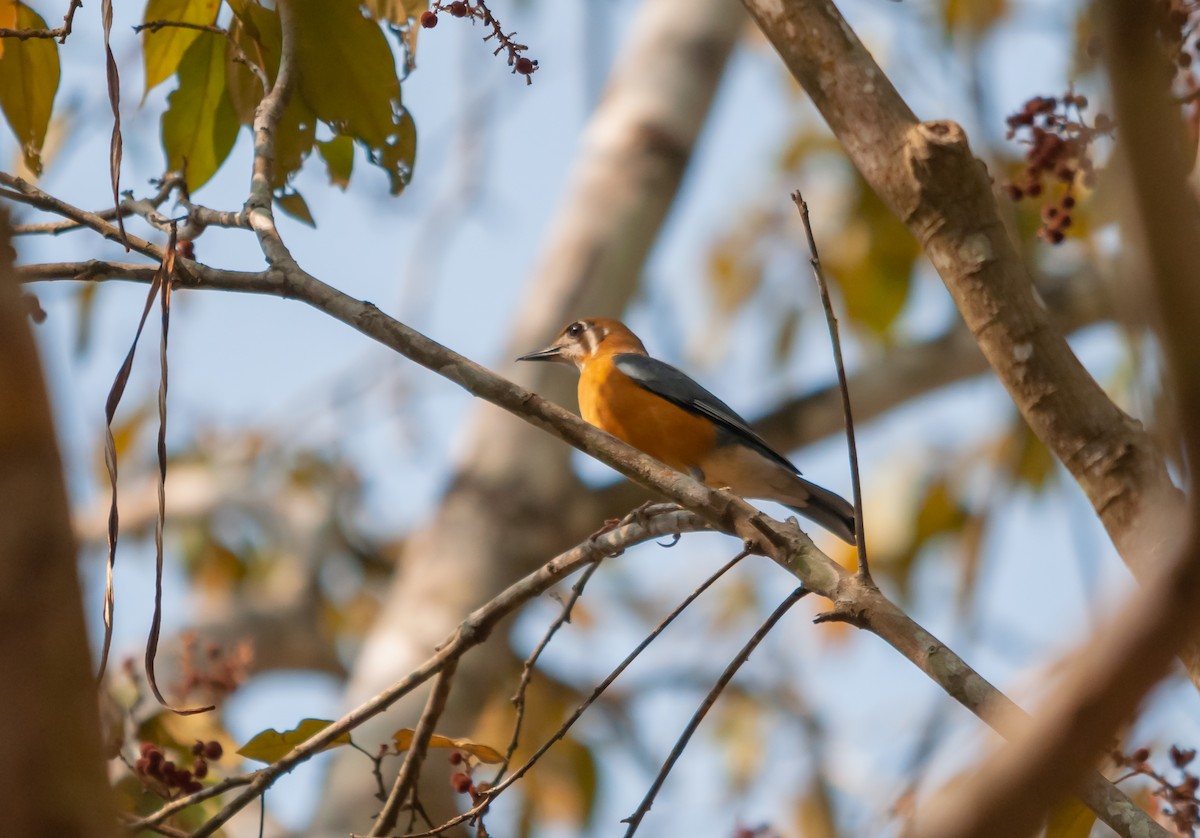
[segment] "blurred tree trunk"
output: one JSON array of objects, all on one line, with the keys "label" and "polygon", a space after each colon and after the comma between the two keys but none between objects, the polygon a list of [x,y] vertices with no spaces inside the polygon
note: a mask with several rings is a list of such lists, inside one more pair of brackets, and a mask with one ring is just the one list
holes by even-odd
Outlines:
[{"label": "blurred tree trunk", "polygon": [[[743,9],[727,0],[648,0],[630,29],[632,38],[617,58],[605,93],[585,132],[580,153],[510,338],[510,356],[547,341],[568,320],[585,315],[619,315],[638,287],[642,267],[670,209],[729,56],[745,21]],[[413,668],[468,613],[512,581],[601,526],[603,519],[570,468],[569,447],[492,406],[479,404],[471,424],[466,455],[440,507],[428,525],[411,538],[379,620],[356,663],[346,695],[346,705],[358,704]],[[360,754],[337,755],[314,829],[324,836],[365,829],[378,807],[368,767]],[[468,732],[489,693],[512,686],[499,680],[508,670],[509,655],[483,654],[468,657],[459,668],[449,706],[438,727],[441,732],[460,736]],[[359,729],[355,738],[368,748],[389,739],[392,730],[414,724],[425,701],[422,693]],[[504,372],[534,390],[566,404],[573,403],[571,376],[542,364]],[[436,823],[452,806],[447,780],[431,762],[420,797]]]},{"label": "blurred tree trunk", "polygon": [[87,838],[116,835],[115,813],[105,772],[95,689],[81,603],[69,509],[48,397],[19,286],[13,275],[9,220],[5,212],[0,219],[0,400],[0,662],[6,683],[0,694],[0,806],[6,835]]}]

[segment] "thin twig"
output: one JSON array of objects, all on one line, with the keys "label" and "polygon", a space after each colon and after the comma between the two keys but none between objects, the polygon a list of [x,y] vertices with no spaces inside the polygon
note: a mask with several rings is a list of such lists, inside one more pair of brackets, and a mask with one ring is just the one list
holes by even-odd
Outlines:
[{"label": "thin twig", "polygon": [[[177,287],[236,291],[300,300],[452,382],[600,460],[622,474],[699,513],[682,517],[690,522],[685,531],[709,528],[727,532],[750,542],[817,593],[839,598],[843,609],[891,645],[955,699],[1005,735],[1013,736],[1014,728],[989,711],[997,705],[1020,715],[1015,706],[952,651],[909,618],[875,588],[849,576],[794,526],[772,521],[737,497],[704,486],[585,423],[578,416],[519,387],[401,323],[368,302],[354,299],[291,264],[276,265],[260,272],[223,270],[184,260],[185,275],[176,280]],[[1100,818],[1122,834],[1138,831],[1159,837],[1167,834],[1121,792],[1093,771],[1076,792]],[[343,731],[352,728],[430,677],[440,664],[432,660],[344,720]],[[222,824],[280,776],[329,743],[319,734],[270,768],[267,776],[246,798],[239,796],[232,811],[222,811]],[[64,217],[79,217],[107,239],[117,236],[115,228],[101,218],[52,198],[10,176],[0,175],[0,183],[7,177],[38,196],[36,201],[16,192],[26,202],[41,206],[50,200]],[[130,238],[147,249],[151,258],[161,259],[161,248]]]},{"label": "thin twig", "polygon": [[[430,739],[443,712],[452,686],[458,659],[452,657],[436,677],[422,714],[414,731],[413,737],[392,789],[370,832],[370,836],[384,836],[394,829],[401,809],[412,795],[412,803],[415,811],[416,786],[421,766],[426,756]],[[597,565],[593,564],[587,570],[592,571]]]},{"label": "thin twig", "polygon": [[866,546],[860,474],[850,398],[836,319],[810,222],[808,207],[798,188],[791,196],[800,213],[811,253],[810,261],[821,298],[828,326],[842,401],[850,466],[855,517],[855,536],[858,561],[858,574],[864,582],[872,583]]},{"label": "thin twig", "polygon": [[250,227],[255,231],[261,248],[269,263],[275,266],[295,266],[295,262],[277,230],[272,209],[272,186],[274,181],[275,147],[276,128],[291,95],[296,78],[295,55],[297,36],[292,6],[293,0],[279,0],[277,7],[280,19],[281,35],[280,60],[275,82],[257,106],[253,122],[254,150],[250,188],[245,210]]},{"label": "thin twig", "polygon": [[173,815],[182,810],[224,793],[232,789],[250,784],[258,772],[253,772],[226,778],[193,794],[174,799],[149,815],[129,821],[128,825],[131,831],[154,828]]},{"label": "thin twig", "polygon": [[62,45],[72,31],[74,15],[77,9],[82,7],[82,0],[71,0],[68,10],[64,17],[64,22],[62,26],[52,29],[22,29],[0,28],[0,38],[9,38],[21,40],[34,39],[57,39]]},{"label": "thin twig", "polygon": [[143,31],[156,32],[163,28],[178,28],[206,32],[228,37],[229,33],[227,29],[213,24],[205,24],[174,20],[159,19],[131,26],[134,32],[139,34]]},{"label": "thin twig", "polygon": [[637,809],[632,815],[621,822],[629,824],[624,838],[632,838],[644,817],[648,813],[659,790],[700,723],[739,668],[746,662],[754,650],[790,608],[810,591],[801,586],[792,591],[771,614],[728,665],[689,721]]},{"label": "thin twig", "polygon": [[534,668],[543,651],[560,628],[570,620],[572,610],[588,582],[599,567],[599,562],[587,568],[573,587],[559,614],[546,631],[540,641],[524,663],[519,684],[511,700],[516,712],[513,731],[502,762],[494,782],[499,782],[503,777],[518,746],[526,705],[526,692],[532,679]]},{"label": "thin twig", "polygon": [[382,712],[442,670],[452,660],[457,660],[470,649],[484,642],[495,625],[530,600],[575,571],[635,544],[676,532],[708,528],[703,519],[693,513],[675,510],[644,521],[631,520],[611,532],[589,539],[557,557],[512,585],[472,613],[437,647],[437,651],[403,678],[356,708],[256,774],[249,787],[227,804],[193,834],[192,838],[207,838],[259,796],[281,776],[312,757],[342,735]]},{"label": "thin twig", "polygon": [[562,739],[584,713],[654,640],[689,606],[703,593],[730,570],[750,554],[750,549],[743,549],[706,579],[677,606],[611,671],[575,709],[556,731],[512,774],[501,782],[496,782],[486,793],[486,799],[470,810],[428,831],[409,835],[405,838],[426,838],[443,832],[473,818],[489,806],[493,799],[524,776],[552,746]]}]

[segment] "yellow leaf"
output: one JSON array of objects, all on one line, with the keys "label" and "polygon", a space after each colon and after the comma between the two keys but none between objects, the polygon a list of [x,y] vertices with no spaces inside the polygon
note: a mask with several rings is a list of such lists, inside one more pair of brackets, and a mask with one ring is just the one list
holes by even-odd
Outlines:
[{"label": "yellow leaf", "polygon": [[907,301],[914,262],[920,254],[920,247],[909,231],[890,211],[861,177],[856,176],[857,200],[837,238],[829,242],[818,242],[826,269],[839,282],[849,318],[864,325],[879,337],[886,338],[890,328]]},{"label": "yellow leaf", "polygon": [[[455,749],[469,753],[485,763],[498,763],[503,761],[503,757],[496,749],[465,738],[451,738],[434,733],[430,738],[429,748],[438,748]],[[408,728],[397,730],[393,735],[393,738],[397,752],[408,750],[411,746],[415,731]]]},{"label": "yellow leaf", "polygon": [[1051,811],[1048,817],[1045,838],[1085,838],[1089,836],[1096,817],[1078,798],[1069,797]]},{"label": "yellow leaf", "polygon": [[321,121],[344,126],[344,132],[360,138],[373,147],[381,147],[397,129],[393,105],[399,101],[400,87],[391,50],[379,26],[362,15],[355,0],[298,0],[294,4],[297,33],[297,63],[300,71],[299,90]]},{"label": "yellow leaf", "polygon": [[[277,73],[282,43],[281,26],[277,10],[264,8],[256,3],[235,1],[232,5],[235,17],[230,24],[231,36],[247,60],[254,63],[272,84]],[[258,104],[264,95],[263,86],[257,75],[242,62],[234,60],[232,49],[227,64],[228,89],[230,100],[239,122],[247,125],[251,124]]]},{"label": "yellow leaf", "polygon": [[331,184],[336,185],[343,190],[347,188],[352,171],[354,159],[354,148],[352,139],[344,135],[340,135],[329,141],[317,143],[318,150],[326,164]]},{"label": "yellow leaf", "polygon": [[946,0],[943,10],[943,24],[947,33],[951,32],[961,27],[972,37],[977,38],[985,33],[1007,13],[1007,0]]},{"label": "yellow leaf", "polygon": [[[0,27],[5,28],[13,29],[17,28],[18,6],[17,0],[0,0]],[[4,44],[6,39],[0,39],[0,56],[3,56]]]},{"label": "yellow leaf", "polygon": [[1043,443],[1032,432],[1024,421],[1018,419],[1013,434],[1012,444],[1016,447],[1015,460],[1013,468],[1015,475],[1036,492],[1045,488],[1054,471],[1055,460]]},{"label": "yellow leaf", "polygon": [[[198,30],[176,27],[164,27],[155,31],[143,30],[143,53],[145,72],[145,94],[176,72],[187,50],[202,33]],[[143,22],[165,20],[206,25],[211,25],[215,23],[221,0],[148,0]]]},{"label": "yellow leaf", "polygon": [[[54,100],[59,85],[60,71],[57,42],[52,39],[33,38],[26,40],[10,40],[0,56],[0,106],[21,147],[25,163],[33,173],[40,175],[42,170],[41,153],[49,124]],[[45,20],[23,3],[16,5],[16,28],[36,29],[47,28]]]},{"label": "yellow leaf", "polygon": [[162,119],[162,139],[170,168],[177,171],[186,169],[186,179],[189,190],[194,191],[208,181],[227,157],[234,144],[239,126],[226,90],[226,53],[229,45],[225,37],[211,33],[202,33],[184,55],[179,67],[180,87],[169,96],[169,106]]},{"label": "yellow leaf", "polygon": [[[244,757],[269,764],[280,759],[296,747],[331,725],[333,721],[308,718],[303,720],[293,729],[281,733],[271,728],[259,733],[236,752]],[[350,743],[351,739],[349,733],[343,733],[326,746],[323,750]]]}]

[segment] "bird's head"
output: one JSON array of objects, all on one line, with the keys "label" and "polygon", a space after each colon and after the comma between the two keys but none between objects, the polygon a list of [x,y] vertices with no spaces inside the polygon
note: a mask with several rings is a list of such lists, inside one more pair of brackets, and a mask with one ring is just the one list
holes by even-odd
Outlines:
[{"label": "bird's head", "polygon": [[581,369],[589,361],[601,356],[622,353],[647,354],[642,342],[623,324],[615,320],[604,318],[588,318],[575,321],[565,327],[548,347],[519,357],[517,361],[550,361],[573,364]]}]

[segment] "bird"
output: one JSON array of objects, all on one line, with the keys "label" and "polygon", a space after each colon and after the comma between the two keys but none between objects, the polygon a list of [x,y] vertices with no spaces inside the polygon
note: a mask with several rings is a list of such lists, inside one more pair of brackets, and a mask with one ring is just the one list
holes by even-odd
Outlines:
[{"label": "bird", "polygon": [[803,478],[794,464],[764,441],[732,408],[676,367],[650,356],[641,340],[623,323],[609,318],[584,318],[568,324],[548,347],[521,356],[516,360],[571,363],[579,370],[578,397],[581,415],[588,422],[710,487],[730,490],[746,498],[777,501],[849,543],[855,544],[855,516],[853,506],[840,496]]}]

